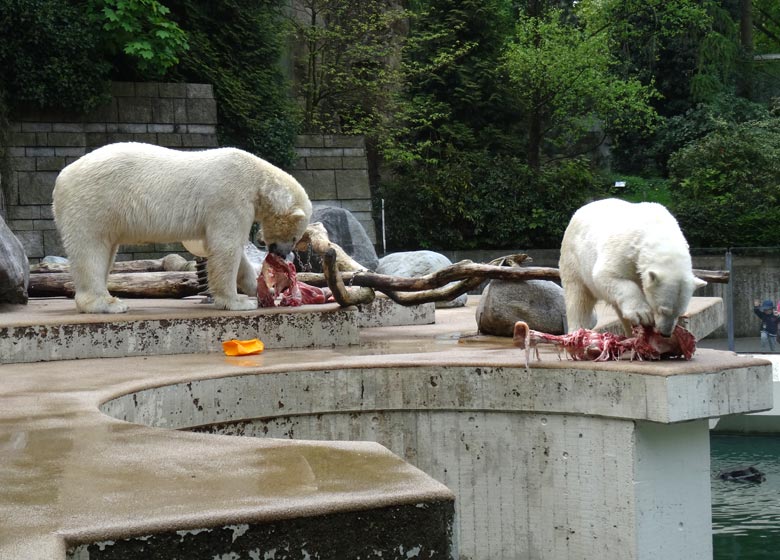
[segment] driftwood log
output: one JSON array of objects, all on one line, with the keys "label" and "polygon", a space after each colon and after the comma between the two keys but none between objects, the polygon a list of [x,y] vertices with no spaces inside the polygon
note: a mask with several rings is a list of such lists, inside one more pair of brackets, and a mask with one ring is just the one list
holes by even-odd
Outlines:
[{"label": "driftwood log", "polygon": [[338,244],[331,242],[328,236],[327,231],[321,222],[316,222],[308,225],[301,239],[294,249],[297,251],[308,251],[309,247],[323,259],[326,253],[332,249],[335,253],[335,266],[338,271],[367,271],[365,267],[350,257]]},{"label": "driftwood log", "polygon": [[[113,295],[126,298],[171,298],[176,299],[199,294],[200,290],[195,272],[179,272],[162,271],[158,272],[142,272],[109,274],[107,289]],[[62,296],[73,297],[75,292],[70,273],[63,272],[57,273],[38,273],[30,275],[30,282],[28,290],[30,297],[49,297]]]},{"label": "driftwood log", "polygon": [[[160,259],[147,259],[115,262],[110,273],[160,272],[165,271],[195,271],[194,263],[177,254],[170,254],[165,257]],[[70,269],[69,264],[54,263],[39,263],[30,266],[30,274],[43,273],[68,273]]]}]

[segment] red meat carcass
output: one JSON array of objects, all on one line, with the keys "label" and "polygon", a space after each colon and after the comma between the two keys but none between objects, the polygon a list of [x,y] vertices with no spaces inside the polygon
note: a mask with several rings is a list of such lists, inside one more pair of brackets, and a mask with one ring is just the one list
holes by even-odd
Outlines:
[{"label": "red meat carcass", "polygon": [[516,346],[526,350],[526,367],[528,367],[529,353],[532,348],[538,361],[539,359],[538,344],[549,344],[555,346],[559,352],[559,357],[562,350],[571,360],[583,360],[598,361],[619,360],[627,353],[632,360],[652,360],[680,358],[690,360],[696,349],[696,338],[688,331],[679,325],[675,327],[671,337],[664,337],[652,327],[635,326],[631,337],[605,332],[599,332],[587,329],[579,329],[566,335],[553,335],[530,329],[527,323],[520,321],[514,325],[513,341]]},{"label": "red meat carcass", "polygon": [[288,306],[292,307],[307,304],[314,304],[325,303],[330,295],[323,289],[298,281],[294,264],[287,261],[273,253],[268,253],[263,263],[262,268],[257,280],[257,297],[259,307]]}]

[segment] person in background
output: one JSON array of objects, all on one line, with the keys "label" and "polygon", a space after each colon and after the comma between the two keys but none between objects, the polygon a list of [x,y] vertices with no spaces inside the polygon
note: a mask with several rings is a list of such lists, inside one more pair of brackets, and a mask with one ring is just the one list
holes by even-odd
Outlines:
[{"label": "person in background", "polygon": [[768,350],[774,352],[776,347],[778,332],[778,325],[780,322],[780,311],[776,309],[773,301],[769,300],[759,301],[761,300],[754,300],[754,313],[762,320],[761,331],[761,347],[764,351]]}]

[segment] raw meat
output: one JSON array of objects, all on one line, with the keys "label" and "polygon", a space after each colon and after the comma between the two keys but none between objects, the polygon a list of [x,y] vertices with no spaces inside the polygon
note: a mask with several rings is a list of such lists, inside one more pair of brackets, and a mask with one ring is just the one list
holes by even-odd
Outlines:
[{"label": "raw meat", "polygon": [[257,280],[257,297],[259,307],[288,306],[292,307],[307,304],[313,304],[326,303],[330,294],[323,289],[298,281],[296,277],[296,269],[294,264],[286,261],[274,253],[268,253],[265,259],[260,273]]},{"label": "raw meat", "polygon": [[538,344],[549,344],[555,346],[560,352],[564,351],[571,360],[586,360],[597,361],[620,360],[627,352],[632,360],[652,360],[682,358],[689,361],[696,350],[696,341],[691,333],[679,325],[675,327],[671,337],[667,338],[651,327],[634,327],[631,337],[605,332],[599,332],[582,328],[566,335],[552,335],[530,329],[527,323],[520,321],[515,324],[513,339],[515,345],[526,350],[526,367],[528,367],[529,352],[532,348],[539,361]]}]

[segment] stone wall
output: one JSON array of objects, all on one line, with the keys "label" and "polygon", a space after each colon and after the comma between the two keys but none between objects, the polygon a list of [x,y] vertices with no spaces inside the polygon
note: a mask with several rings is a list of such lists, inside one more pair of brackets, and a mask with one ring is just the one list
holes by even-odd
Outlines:
[{"label": "stone wall", "polygon": [[[74,115],[36,111],[29,111],[17,116],[11,124],[8,173],[2,179],[4,218],[22,243],[30,262],[37,262],[45,255],[64,255],[51,212],[51,196],[57,174],[66,165],[93,149],[109,143],[128,141],[144,142],[179,149],[201,149],[217,147],[217,105],[211,84],[142,83],[118,82],[112,85],[112,96],[108,104],[87,115]],[[297,138],[296,148],[299,158],[290,171],[303,184],[314,204],[342,207],[352,212],[365,228],[374,243],[376,238],[372,214],[364,138],[333,135],[302,135]],[[121,246],[117,260],[157,258],[171,252],[187,253],[179,243]]]},{"label": "stone wall", "polygon": [[351,212],[365,228],[372,242],[376,245],[376,233],[373,218],[366,152],[364,138],[360,136],[326,135],[299,135],[296,140],[296,151],[299,157],[291,172],[306,189],[314,205],[324,205],[341,207]]},{"label": "stone wall", "polygon": [[[113,142],[135,141],[182,149],[201,149],[217,146],[216,126],[217,110],[212,86],[207,84],[143,83],[120,83],[112,84],[112,97],[108,104],[87,115],[70,115],[38,111],[29,111],[17,116],[11,127],[9,150],[9,173],[3,180],[5,216],[9,226],[21,241],[31,262],[36,262],[45,255],[63,255],[51,211],[51,196],[57,174],[65,166],[94,148]],[[152,257],[182,248],[179,244],[123,246],[118,259]]]}]

